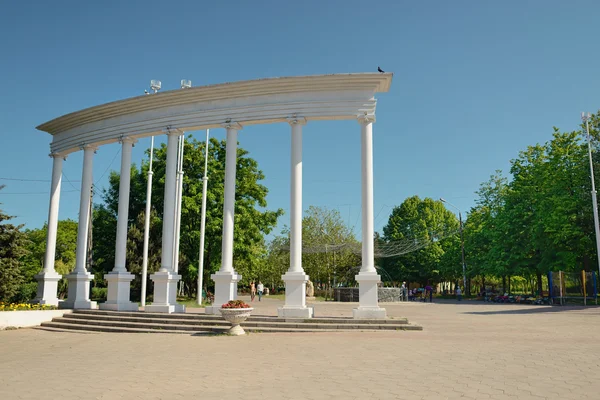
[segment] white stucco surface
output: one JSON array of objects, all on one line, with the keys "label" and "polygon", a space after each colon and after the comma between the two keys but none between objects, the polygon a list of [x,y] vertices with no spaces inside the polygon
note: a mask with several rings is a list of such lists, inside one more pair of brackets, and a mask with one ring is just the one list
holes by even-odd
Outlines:
[{"label": "white stucco surface", "polygon": [[44,322],[50,321],[54,318],[63,316],[66,312],[71,314],[72,310],[32,310],[30,311],[4,311],[0,312],[0,330],[2,330],[11,327],[19,328],[37,326]]}]

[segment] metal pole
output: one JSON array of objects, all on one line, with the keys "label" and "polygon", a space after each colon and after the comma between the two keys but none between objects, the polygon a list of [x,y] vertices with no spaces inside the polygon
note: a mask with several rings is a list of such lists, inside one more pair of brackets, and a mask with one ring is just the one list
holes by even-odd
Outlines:
[{"label": "metal pole", "polygon": [[204,262],[205,229],[206,213],[207,181],[208,182],[207,171],[209,140],[209,128],[206,131],[205,156],[205,161],[203,181],[202,203],[201,212],[201,223],[200,238],[199,261],[198,279],[197,280],[198,284],[197,295],[197,304],[201,305],[202,303],[203,278]]},{"label": "metal pole", "polygon": [[464,247],[463,226],[462,219],[461,210],[453,204],[442,198],[439,200],[444,203],[449,205],[458,211],[459,217],[459,226],[461,242],[461,255],[462,259],[463,279],[463,290],[466,295],[466,271],[465,254]]},{"label": "metal pole", "polygon": [[[460,210],[459,211],[459,222],[460,226],[461,246],[462,263],[463,275],[463,290],[466,291],[466,272],[465,255],[464,246],[463,227],[462,218]],[[470,291],[469,289],[469,293],[470,295]]]},{"label": "metal pole", "polygon": [[591,146],[591,139],[589,131],[589,120],[592,116],[588,113],[589,114],[582,113],[582,120],[586,122],[586,127],[588,146],[588,152],[590,165],[590,169],[592,189],[591,192],[592,196],[593,210],[595,230],[598,264],[599,272],[600,270],[600,228],[598,212],[597,197],[597,193],[595,187],[595,182]]},{"label": "metal pole", "polygon": [[148,247],[149,237],[150,217],[151,203],[152,181],[153,173],[152,168],[153,156],[154,138],[152,135],[151,139],[150,154],[150,158],[147,183],[146,204],[145,214],[144,233],[143,260],[142,270],[141,305],[144,308],[146,301],[147,270],[148,262]]}]

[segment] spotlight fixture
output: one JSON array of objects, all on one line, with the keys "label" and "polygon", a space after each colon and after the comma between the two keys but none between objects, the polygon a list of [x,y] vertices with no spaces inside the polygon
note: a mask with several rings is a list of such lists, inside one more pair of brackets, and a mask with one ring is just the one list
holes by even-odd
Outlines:
[{"label": "spotlight fixture", "polygon": [[150,85],[151,85],[151,89],[156,93],[161,89],[161,81],[157,80],[151,80]]},{"label": "spotlight fixture", "polygon": [[183,89],[187,88],[191,88],[192,87],[192,83],[191,80],[182,79],[181,82],[181,88]]}]

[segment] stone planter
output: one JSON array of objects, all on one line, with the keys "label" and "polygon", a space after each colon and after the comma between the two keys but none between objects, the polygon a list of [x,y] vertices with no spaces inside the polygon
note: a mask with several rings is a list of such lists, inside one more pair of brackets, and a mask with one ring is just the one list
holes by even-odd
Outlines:
[{"label": "stone planter", "polygon": [[220,308],[220,312],[224,319],[232,324],[232,326],[227,332],[228,334],[233,335],[241,335],[245,334],[244,329],[239,325],[244,321],[251,315],[253,308]]}]

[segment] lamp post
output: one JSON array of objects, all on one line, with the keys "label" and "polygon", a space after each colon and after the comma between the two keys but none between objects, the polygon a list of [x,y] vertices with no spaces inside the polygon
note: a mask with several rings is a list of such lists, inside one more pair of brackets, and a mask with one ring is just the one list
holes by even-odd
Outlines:
[{"label": "lamp post", "polygon": [[[150,221],[151,201],[152,183],[153,173],[152,168],[154,141],[154,135],[151,138],[149,168],[147,181],[146,204],[145,212],[144,231],[143,258],[141,285],[142,283],[141,292],[141,306],[145,308],[146,302],[147,276],[148,254]],[[151,88],[155,95],[161,88],[161,82],[158,80],[151,80]],[[145,94],[149,94],[147,90]]]},{"label": "lamp post", "polygon": [[439,200],[446,204],[447,204],[457,210],[459,215],[459,225],[461,241],[461,254],[462,258],[463,280],[463,290],[466,290],[466,272],[465,255],[464,246],[463,227],[461,211],[460,209],[451,203],[446,200],[442,198]]},{"label": "lamp post", "polygon": [[595,187],[593,164],[591,146],[591,139],[589,129],[589,119],[591,118],[591,114],[582,112],[581,117],[582,121],[586,123],[586,129],[588,145],[588,151],[590,166],[591,182],[592,188],[591,193],[592,197],[595,232],[596,238],[597,254],[599,266],[599,273],[600,271],[600,228],[598,212],[597,197],[597,193]]},{"label": "lamp post", "polygon": [[205,233],[206,211],[207,183],[208,179],[207,174],[208,152],[209,144],[209,129],[206,130],[205,157],[204,175],[202,179],[203,183],[201,215],[201,228],[200,235],[199,258],[199,266],[197,284],[198,285],[197,292],[197,304],[202,305],[203,276],[204,264],[204,251]]}]

